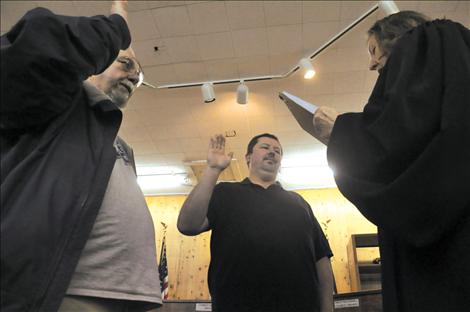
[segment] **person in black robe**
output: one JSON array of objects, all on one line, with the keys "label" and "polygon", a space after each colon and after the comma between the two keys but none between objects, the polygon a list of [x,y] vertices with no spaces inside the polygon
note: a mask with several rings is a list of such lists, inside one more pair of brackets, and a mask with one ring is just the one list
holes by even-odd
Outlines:
[{"label": "person in black robe", "polygon": [[447,20],[430,21],[417,12],[403,11],[378,20],[369,31],[370,70],[379,70],[379,76],[368,102],[362,113],[339,114],[329,107],[320,107],[313,117],[316,138],[328,145],[327,155],[329,164],[333,170],[338,187],[342,194],[356,206],[365,217],[377,226],[382,264],[382,282],[384,311],[439,311],[454,312],[469,311],[470,307],[470,31],[460,24]]}]

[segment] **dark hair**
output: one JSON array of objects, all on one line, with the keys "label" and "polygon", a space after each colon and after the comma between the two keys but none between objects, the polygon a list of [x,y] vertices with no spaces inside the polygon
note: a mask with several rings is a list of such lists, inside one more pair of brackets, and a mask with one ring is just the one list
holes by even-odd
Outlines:
[{"label": "dark hair", "polygon": [[430,20],[428,17],[420,13],[413,11],[400,11],[402,12],[395,13],[375,22],[373,26],[367,32],[369,36],[374,35],[380,47],[387,57],[389,56],[397,40],[410,30]]},{"label": "dark hair", "polygon": [[[258,143],[258,139],[262,137],[267,137],[275,140],[280,143],[279,139],[274,135],[272,134],[267,133],[263,133],[263,134],[256,135],[256,136],[252,138],[248,144],[247,149],[246,156],[252,154],[254,146]],[[282,146],[281,148],[281,153],[282,151]]]}]

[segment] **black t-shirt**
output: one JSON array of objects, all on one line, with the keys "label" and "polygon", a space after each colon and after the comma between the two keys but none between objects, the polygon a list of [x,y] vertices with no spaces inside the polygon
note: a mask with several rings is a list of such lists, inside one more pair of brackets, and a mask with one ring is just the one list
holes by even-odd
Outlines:
[{"label": "black t-shirt", "polygon": [[220,183],[215,188],[209,205],[208,218],[212,231],[211,244],[211,261],[209,269],[209,287],[213,304],[213,311],[271,311],[319,311],[319,288],[315,262],[324,257],[331,257],[332,253],[325,237],[307,202],[297,193],[285,191],[278,182],[267,189],[251,183],[248,178],[240,183]]}]

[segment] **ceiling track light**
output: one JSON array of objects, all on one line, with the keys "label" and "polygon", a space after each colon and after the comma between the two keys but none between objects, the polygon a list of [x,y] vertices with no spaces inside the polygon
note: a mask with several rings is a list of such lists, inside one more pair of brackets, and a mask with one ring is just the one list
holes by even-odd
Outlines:
[{"label": "ceiling track light", "polygon": [[201,88],[203,99],[205,103],[209,103],[215,101],[215,94],[212,83],[205,83],[203,84],[202,84]]},{"label": "ceiling track light", "polygon": [[316,72],[315,71],[310,61],[306,58],[302,58],[299,62],[299,66],[302,70],[304,74],[304,79],[310,79],[314,77]]},{"label": "ceiling track light", "polygon": [[389,15],[400,12],[394,1],[379,1],[379,7],[387,14]]},{"label": "ceiling track light", "polygon": [[248,101],[249,89],[242,79],[240,82],[240,83],[237,88],[237,103],[240,104],[247,104]]},{"label": "ceiling track light", "polygon": [[[358,25],[375,12],[380,9],[384,10],[388,14],[392,14],[399,11],[394,1],[380,1],[376,3],[368,10],[338,33],[331,38],[308,56],[307,61],[314,59],[334,43]],[[241,77],[237,79],[219,80],[215,80],[211,82],[211,85],[216,84],[222,84],[239,83],[241,79],[245,81],[263,81],[277,79],[282,79],[290,77],[295,72],[302,66],[296,65],[287,72],[283,74],[263,76],[247,77]],[[194,87],[203,85],[206,82],[190,82],[192,83],[187,83],[163,85],[157,86],[157,89],[168,89],[179,88]]]}]

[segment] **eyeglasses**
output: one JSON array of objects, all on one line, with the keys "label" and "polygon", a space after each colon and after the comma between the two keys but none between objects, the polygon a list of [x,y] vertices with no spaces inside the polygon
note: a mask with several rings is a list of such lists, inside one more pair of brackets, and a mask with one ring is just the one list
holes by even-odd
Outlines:
[{"label": "eyeglasses", "polygon": [[125,56],[121,56],[116,59],[116,61],[124,65],[125,71],[130,73],[131,72],[136,72],[139,78],[137,83],[136,86],[137,88],[141,86],[144,80],[144,76],[142,70],[140,66],[136,60]]}]

